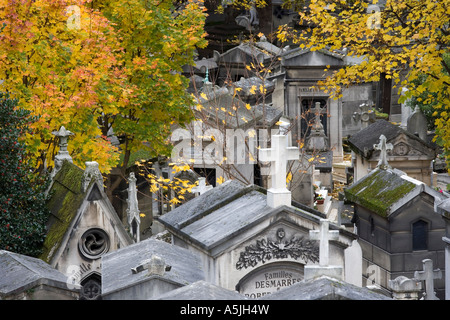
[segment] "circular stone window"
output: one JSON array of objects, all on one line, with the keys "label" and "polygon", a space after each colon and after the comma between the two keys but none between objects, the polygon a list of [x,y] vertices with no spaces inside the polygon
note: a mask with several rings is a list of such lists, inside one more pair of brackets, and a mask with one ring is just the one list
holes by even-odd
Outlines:
[{"label": "circular stone window", "polygon": [[93,228],[86,231],[82,236],[79,242],[79,249],[83,256],[89,259],[96,259],[105,253],[108,252],[110,243],[108,234],[103,230],[99,228]]}]

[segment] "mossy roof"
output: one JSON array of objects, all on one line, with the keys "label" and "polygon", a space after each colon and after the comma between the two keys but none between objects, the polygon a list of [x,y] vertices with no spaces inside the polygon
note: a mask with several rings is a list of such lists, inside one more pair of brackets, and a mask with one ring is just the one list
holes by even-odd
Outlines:
[{"label": "mossy roof", "polygon": [[50,218],[47,224],[47,235],[44,244],[44,249],[40,258],[48,263],[51,261],[53,253],[58,249],[72,221],[75,217],[82,203],[86,196],[86,192],[83,192],[82,186],[83,170],[70,162],[64,161],[63,165],[54,178],[54,181],[49,192],[50,198],[47,204],[51,212]]},{"label": "mossy roof", "polygon": [[345,190],[345,196],[348,201],[355,203],[372,211],[383,217],[387,217],[390,213],[390,208],[399,201],[416,188],[417,184],[407,180],[392,170],[375,169],[366,176]]}]

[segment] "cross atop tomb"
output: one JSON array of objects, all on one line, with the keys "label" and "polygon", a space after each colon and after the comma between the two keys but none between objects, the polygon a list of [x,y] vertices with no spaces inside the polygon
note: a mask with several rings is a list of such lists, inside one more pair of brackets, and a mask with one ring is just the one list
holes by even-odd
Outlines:
[{"label": "cross atop tomb", "polygon": [[425,300],[438,300],[435,294],[434,289],[434,279],[439,279],[442,277],[442,273],[440,269],[433,270],[433,262],[430,258],[422,260],[423,264],[423,271],[417,271],[413,274],[415,279],[425,281],[425,289],[426,291]]},{"label": "cross atop tomb", "polygon": [[272,176],[270,188],[267,195],[268,205],[272,207],[277,207],[281,205],[286,205],[290,206],[291,202],[291,195],[286,186],[287,162],[289,160],[299,160],[299,149],[296,147],[291,147],[287,146],[288,135],[272,135],[272,146],[273,147],[259,150],[259,161],[270,161],[271,163],[270,173]]},{"label": "cross atop tomb", "polygon": [[339,240],[339,231],[335,230],[329,231],[329,219],[320,219],[320,230],[309,230],[309,236],[311,240],[315,240],[320,242],[319,251],[319,266],[329,266],[329,240]]},{"label": "cross atop tomb", "polygon": [[198,182],[199,180],[199,184],[191,189],[191,192],[195,193],[199,193],[201,195],[209,190],[213,188],[214,187],[210,185],[206,185],[206,178],[202,177],[199,177]]},{"label": "cross atop tomb", "polygon": [[164,275],[166,271],[170,271],[171,270],[171,266],[166,264],[164,259],[156,255],[152,255],[151,259],[145,261],[141,264],[136,267],[131,269],[132,273],[135,274],[139,273],[145,270],[148,270],[148,275],[157,275],[162,276]]},{"label": "cross atop tomb", "polygon": [[387,161],[387,151],[389,150],[393,150],[393,145],[390,143],[386,143],[386,137],[382,134],[379,139],[380,139],[380,143],[377,145],[378,144],[373,145],[375,150],[380,150],[380,156],[379,161],[377,165],[377,167],[381,169],[385,169],[390,168],[390,166]]},{"label": "cross atop tomb", "polygon": [[137,180],[133,172],[131,172],[128,181],[129,185],[128,187],[127,212],[128,222],[133,239],[137,242],[141,241],[140,240],[140,231],[139,233],[140,227],[140,214],[138,206],[137,191],[136,182]]}]

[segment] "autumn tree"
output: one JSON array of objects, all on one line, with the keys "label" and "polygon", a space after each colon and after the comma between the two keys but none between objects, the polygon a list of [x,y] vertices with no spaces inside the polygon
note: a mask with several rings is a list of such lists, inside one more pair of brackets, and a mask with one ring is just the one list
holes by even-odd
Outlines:
[{"label": "autumn tree", "polygon": [[[0,79],[4,79],[3,88],[22,101],[25,108],[39,119],[32,125],[33,134],[26,135],[33,163],[43,168],[51,167],[56,150],[56,140],[50,133],[63,125],[75,134],[69,146],[69,150],[75,163],[82,167],[87,160],[99,161],[101,172],[107,173],[120,162],[120,168],[126,168],[131,154],[137,150],[146,149],[150,155],[167,152],[169,148],[167,141],[171,125],[189,120],[191,116],[189,109],[190,97],[185,93],[186,81],[180,74],[182,65],[192,61],[195,48],[206,44],[203,38],[203,26],[204,16],[202,2],[189,0],[181,3],[169,1],[130,1],[0,0],[0,23],[3,27],[0,36]],[[112,133],[119,137],[120,150],[112,145],[107,137]]]},{"label": "autumn tree", "polygon": [[[294,30],[287,27],[280,28],[278,35],[279,40],[289,40],[304,48],[315,50],[324,49],[345,51],[348,56],[362,59],[361,63],[350,65],[339,70],[318,85],[328,91],[332,97],[337,98],[342,94],[342,89],[355,83],[379,81],[381,77],[392,80],[394,85],[400,90],[404,87],[408,89],[407,94],[402,99],[419,96],[426,91],[431,94],[424,98],[424,104],[433,102],[435,111],[440,111],[440,116],[436,121],[436,131],[445,149],[450,151],[450,128],[447,124],[450,119],[448,110],[450,106],[449,95],[450,78],[448,73],[450,66],[443,58],[449,49],[450,33],[448,21],[450,4],[449,0],[439,1],[387,0],[384,5],[378,5],[376,0],[371,5],[365,1],[321,0],[311,0],[309,5],[299,12],[301,28]],[[426,80],[419,84],[414,81],[422,75],[426,75]],[[406,76],[402,78],[402,72],[406,72]]]},{"label": "autumn tree", "polygon": [[31,169],[25,162],[24,157],[27,148],[21,139],[33,119],[29,117],[29,112],[19,107],[17,99],[11,99],[8,94],[0,93],[0,213],[0,249],[7,250],[31,256],[39,256],[46,233],[45,225],[50,211],[46,208],[46,197],[45,192],[48,184],[44,178],[30,175]]},{"label": "autumn tree", "polygon": [[[2,86],[4,90],[20,100],[23,107],[38,119],[30,125],[31,133],[26,135],[30,162],[33,167],[40,167],[41,171],[53,166],[53,158],[56,152],[57,140],[50,134],[63,125],[75,133],[70,145],[69,150],[76,164],[83,166],[86,160],[95,160],[99,162],[103,171],[107,171],[117,163],[118,153],[102,133],[96,119],[103,114],[117,113],[118,105],[125,104],[128,93],[124,73],[116,56],[122,49],[111,25],[101,14],[84,6],[85,1],[53,1],[1,0],[0,23],[3,27],[0,36],[0,79],[4,80]],[[112,97],[119,97],[118,101],[113,101]]]}]

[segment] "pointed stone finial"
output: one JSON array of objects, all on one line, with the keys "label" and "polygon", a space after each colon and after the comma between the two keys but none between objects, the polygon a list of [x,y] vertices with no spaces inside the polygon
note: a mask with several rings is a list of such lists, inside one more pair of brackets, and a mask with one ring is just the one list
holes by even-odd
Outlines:
[{"label": "pointed stone finial", "polygon": [[68,141],[68,137],[74,134],[68,130],[66,130],[64,126],[61,126],[59,130],[57,131],[53,131],[52,134],[59,138],[60,153],[61,152],[67,152]]},{"label": "pointed stone finial", "polygon": [[137,180],[133,172],[131,172],[128,179],[129,187],[128,185],[127,214],[128,222],[132,236],[136,243],[140,241],[140,214],[138,206],[137,191],[136,182]]},{"label": "pointed stone finial", "polygon": [[73,133],[67,130],[62,125],[58,131],[53,131],[52,134],[59,138],[59,150],[54,160],[54,168],[51,173],[50,178],[51,176],[51,180],[61,168],[64,160],[68,160],[71,164],[73,161],[67,149],[69,136],[74,135]]},{"label": "pointed stone finial", "polygon": [[206,68],[205,77],[204,81],[203,81],[206,85],[206,83],[210,83],[209,78],[209,72],[208,68]]}]

